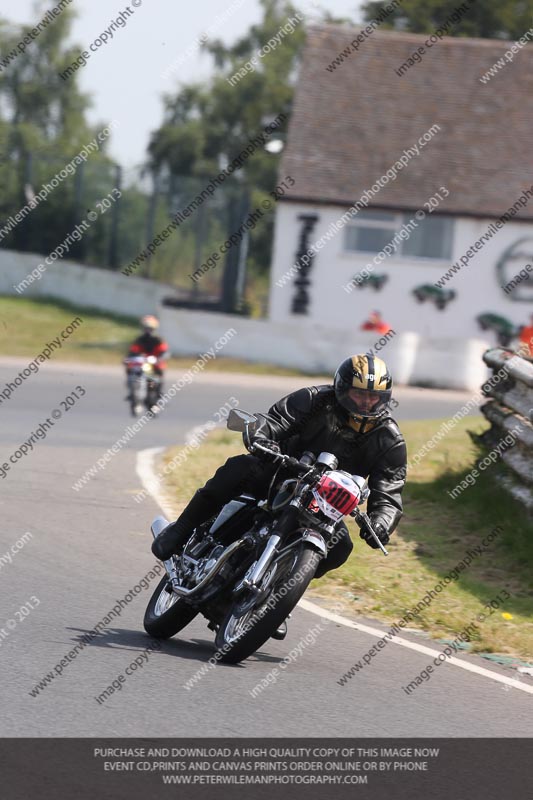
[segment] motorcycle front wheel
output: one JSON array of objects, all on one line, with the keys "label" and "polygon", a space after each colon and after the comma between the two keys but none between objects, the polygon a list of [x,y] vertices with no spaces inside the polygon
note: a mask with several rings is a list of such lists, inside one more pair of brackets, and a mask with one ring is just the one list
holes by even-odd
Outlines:
[{"label": "motorcycle front wheel", "polygon": [[130,388],[130,407],[131,415],[135,417],[140,415],[143,410],[143,405],[142,395],[143,387],[141,381],[132,381]]},{"label": "motorcycle front wheel", "polygon": [[276,571],[267,596],[259,606],[242,613],[243,604],[247,598],[239,598],[224,619],[217,632],[216,641],[218,660],[224,663],[238,663],[251,655],[265,643],[292,611],[306,590],[315,573],[322,556],[312,548],[299,545],[279,558],[274,563]]},{"label": "motorcycle front wheel", "polygon": [[156,588],[148,604],[144,618],[144,627],[146,632],[154,638],[167,639],[174,635],[187,626],[194,618],[198,614],[198,610],[193,607],[173,592],[166,591],[170,585],[168,577],[164,576]]},{"label": "motorcycle front wheel", "polygon": [[149,411],[153,409],[156,405],[159,399],[159,385],[153,381],[149,381],[147,387],[145,402],[146,407]]}]

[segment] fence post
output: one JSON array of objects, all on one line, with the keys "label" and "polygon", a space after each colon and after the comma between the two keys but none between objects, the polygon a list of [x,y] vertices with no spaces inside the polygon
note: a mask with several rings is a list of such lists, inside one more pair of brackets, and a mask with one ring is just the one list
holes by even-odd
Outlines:
[{"label": "fence post", "polygon": [[[113,204],[112,210],[110,238],[108,260],[108,264],[111,269],[117,270],[120,264],[120,253],[118,232],[121,203],[122,198],[120,196]],[[118,163],[115,167],[115,187],[120,191],[122,187],[123,169]]]},{"label": "fence post", "polygon": [[[234,313],[239,305],[238,288],[243,285],[243,280],[239,280],[240,253],[244,240],[243,236],[239,243],[230,247],[226,256],[222,283],[221,310],[226,313]],[[248,193],[243,187],[241,193],[235,202],[230,202],[228,237],[237,232],[249,213],[250,201]]]}]

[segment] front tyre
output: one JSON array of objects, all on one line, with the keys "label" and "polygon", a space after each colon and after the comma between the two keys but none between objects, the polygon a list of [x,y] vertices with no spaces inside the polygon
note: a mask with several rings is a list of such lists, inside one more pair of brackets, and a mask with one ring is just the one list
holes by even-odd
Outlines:
[{"label": "front tyre", "polygon": [[173,592],[168,592],[167,589],[170,585],[168,577],[164,576],[156,588],[147,606],[143,622],[145,630],[150,636],[160,639],[170,638],[188,625],[198,613],[197,609],[186,603],[184,599],[179,597]]},{"label": "front tyre", "polygon": [[137,381],[132,384],[131,388],[130,397],[130,409],[132,417],[137,417],[142,413],[143,409],[143,402],[141,396],[141,392],[142,390]]},{"label": "front tyre", "polygon": [[156,406],[158,411],[159,409],[156,405],[159,399],[159,395],[158,384],[153,381],[149,381],[147,386],[147,390],[146,394],[145,403],[147,410],[151,411]]},{"label": "front tyre", "polygon": [[238,611],[243,602],[238,599],[219,627],[216,638],[216,645],[219,655],[219,660],[224,663],[238,663],[251,655],[265,643],[288,616],[302,597],[314,575],[322,557],[318,552],[307,546],[299,546],[277,560],[277,574],[267,597],[261,605],[243,614]]}]

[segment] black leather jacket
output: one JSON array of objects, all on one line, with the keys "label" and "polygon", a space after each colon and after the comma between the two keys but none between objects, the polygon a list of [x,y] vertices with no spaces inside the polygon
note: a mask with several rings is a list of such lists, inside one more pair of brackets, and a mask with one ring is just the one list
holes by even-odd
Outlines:
[{"label": "black leather jacket", "polygon": [[402,515],[401,493],[405,484],[407,456],[405,442],[396,422],[388,414],[381,418],[373,429],[363,434],[358,433],[349,426],[349,414],[337,403],[333,385],[323,385],[303,388],[282,398],[269,409],[268,414],[255,414],[261,420],[253,439],[268,439],[278,442],[283,453],[298,457],[307,449],[316,455],[324,451],[333,453],[339,460],[339,469],[368,478],[370,493],[367,506],[369,515],[373,523],[380,522],[390,534],[395,529]]}]

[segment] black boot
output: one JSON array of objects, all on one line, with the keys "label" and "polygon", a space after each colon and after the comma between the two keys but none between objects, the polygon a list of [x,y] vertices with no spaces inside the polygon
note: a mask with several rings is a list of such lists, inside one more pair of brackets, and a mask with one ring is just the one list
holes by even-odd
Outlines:
[{"label": "black boot", "polygon": [[215,514],[220,508],[220,504],[214,500],[210,494],[199,490],[193,497],[188,505],[175,522],[168,525],[151,544],[152,553],[159,559],[163,561],[179,551],[186,543],[195,528]]},{"label": "black boot", "polygon": [[192,532],[192,528],[186,524],[182,524],[178,520],[168,525],[153,541],[151,547],[152,553],[163,562],[179,551],[179,549],[185,545]]}]

